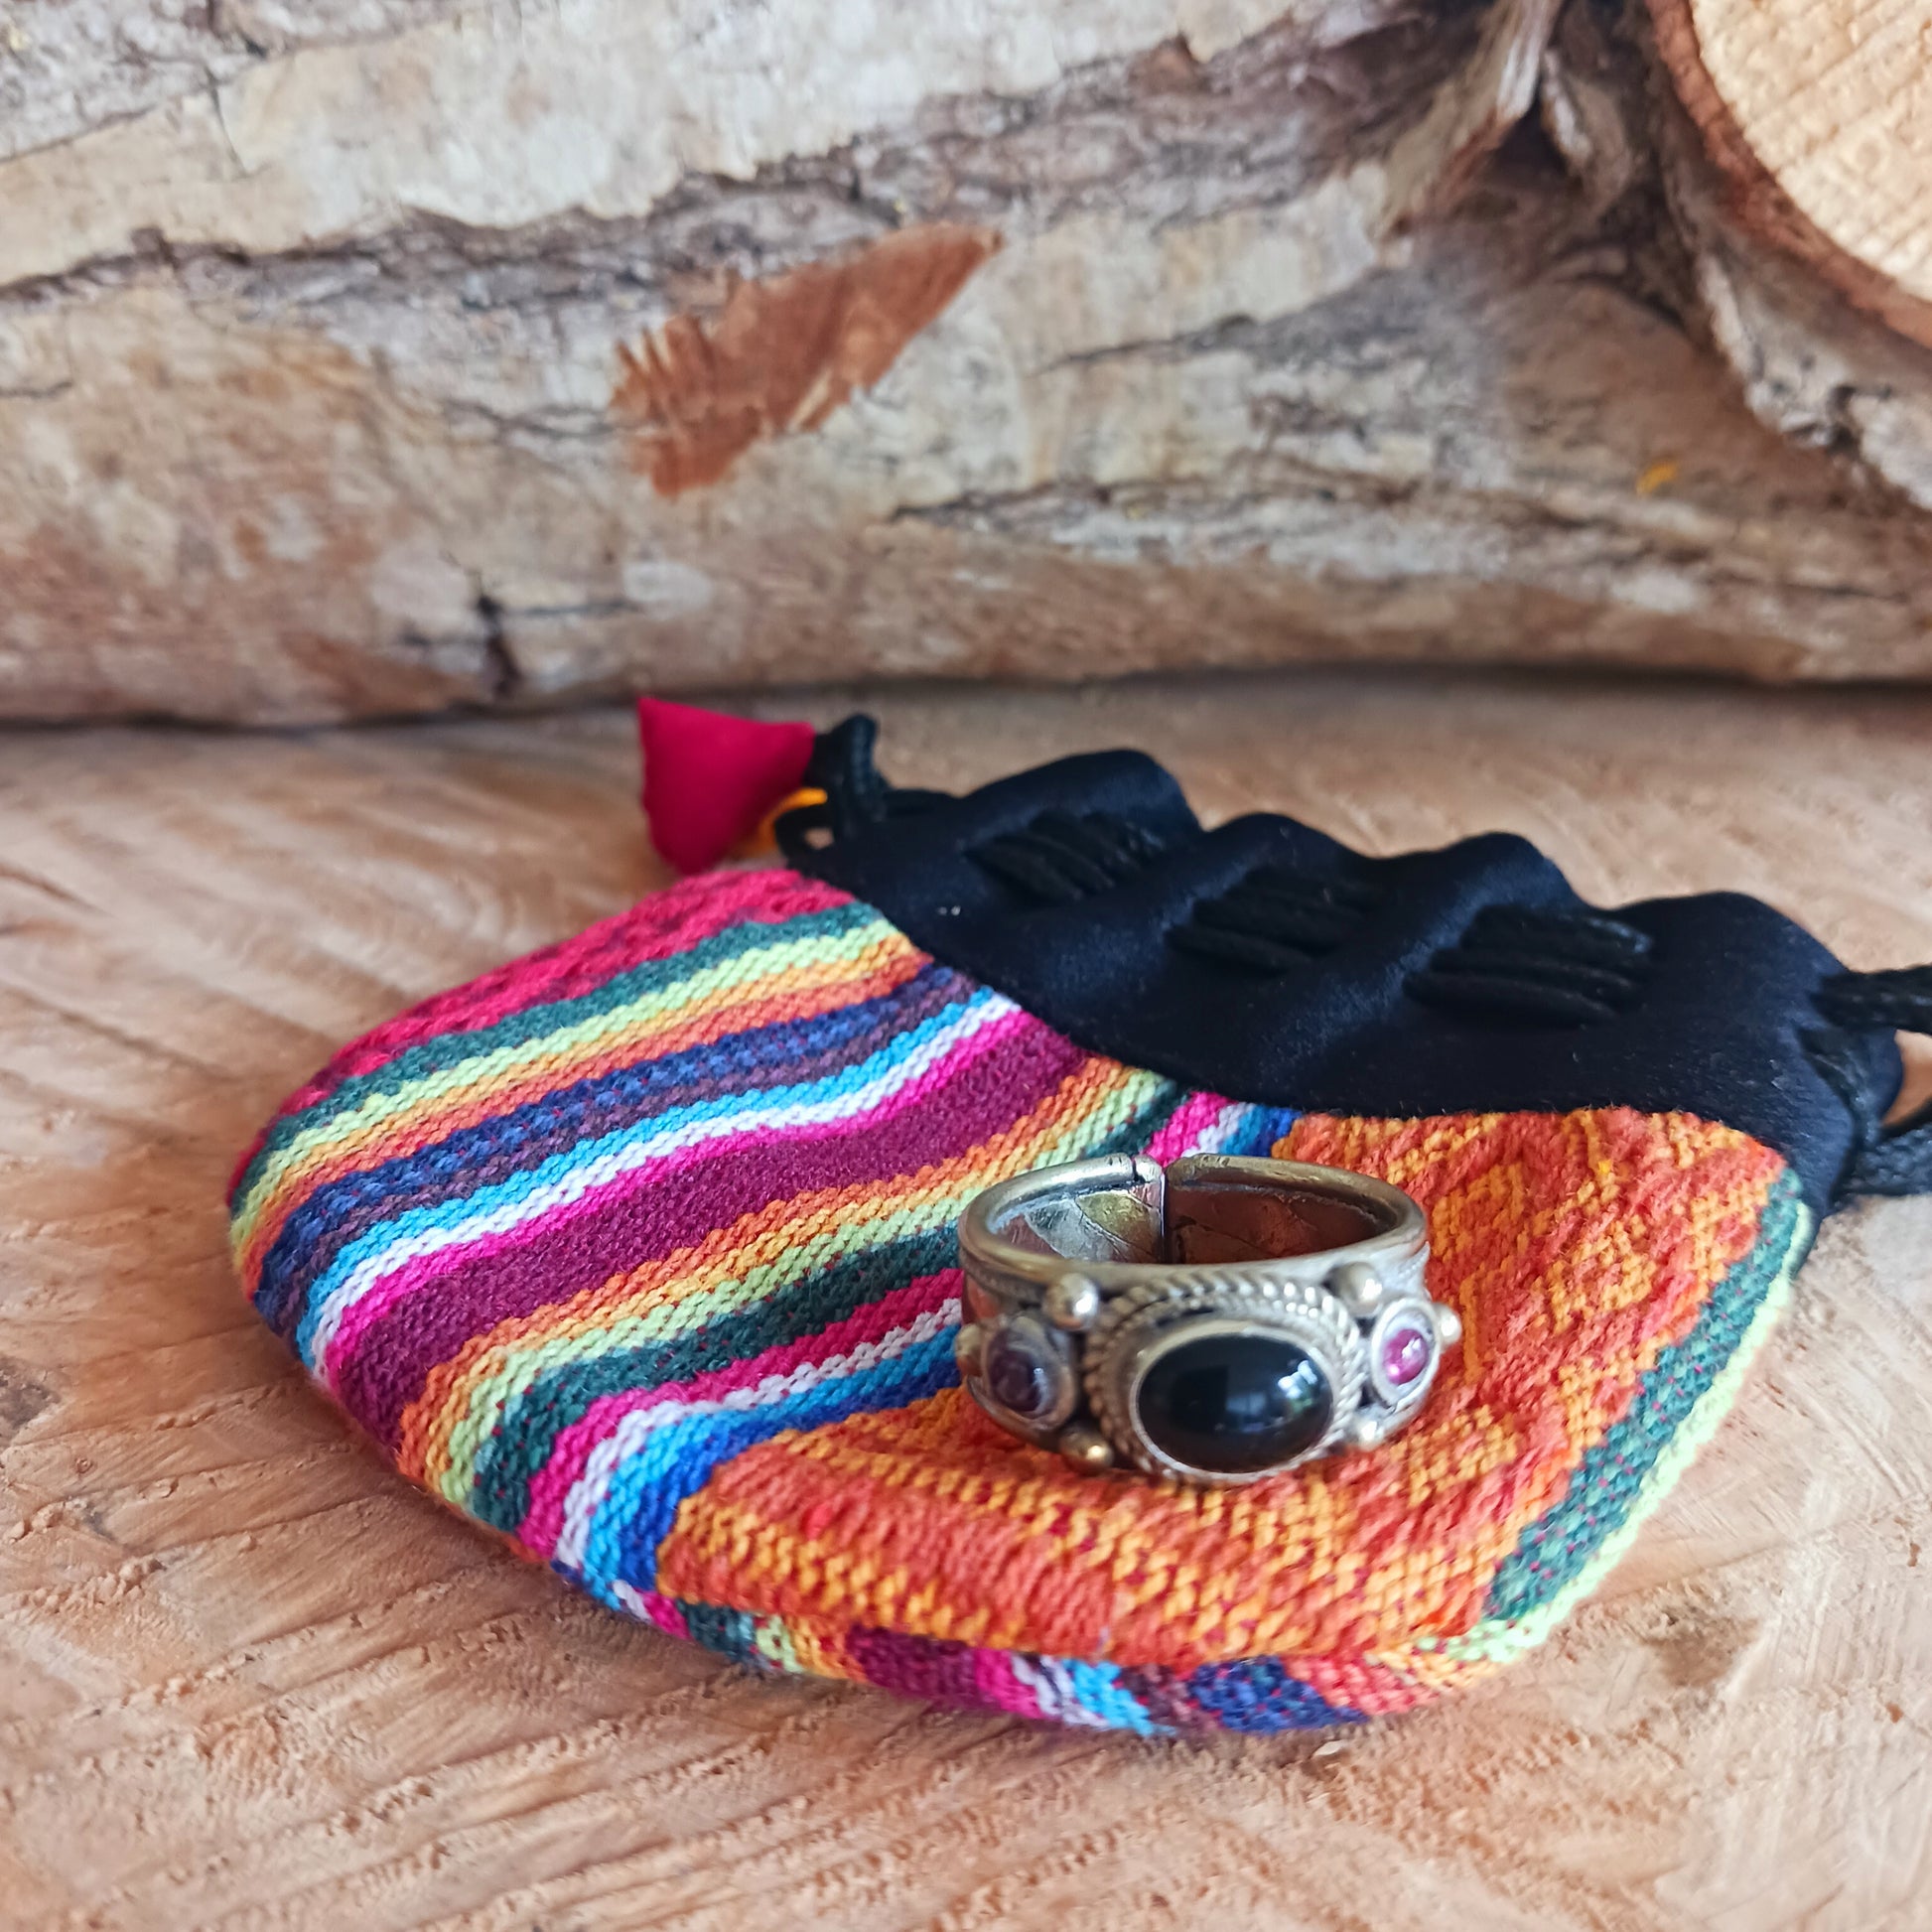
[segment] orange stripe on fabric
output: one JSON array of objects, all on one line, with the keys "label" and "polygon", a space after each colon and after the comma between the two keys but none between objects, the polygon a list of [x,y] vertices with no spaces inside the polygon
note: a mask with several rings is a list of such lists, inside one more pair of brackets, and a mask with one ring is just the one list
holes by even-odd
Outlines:
[{"label": "orange stripe on fabric", "polygon": [[[1384,1176],[1414,1191],[1431,1216],[1433,1293],[1463,1309],[1471,1347],[1449,1361],[1420,1421],[1380,1450],[1333,1459],[1237,1491],[1193,1491],[1137,1477],[1088,1478],[1003,1434],[958,1393],[760,1444],[720,1468],[682,1507],[659,1558],[658,1587],[670,1595],[797,1618],[836,1618],[1002,1648],[1186,1668],[1240,1655],[1349,1652],[1409,1657],[1416,1635],[1456,1635],[1474,1626],[1497,1568],[1529,1524],[1563,1494],[1580,1459],[1625,1410],[1642,1373],[1692,1326],[1713,1286],[1750,1250],[1780,1159],[1744,1135],[1691,1118],[1596,1109],[1565,1116],[1509,1115],[1395,1122],[1305,1117],[1278,1151]],[[1470,1668],[1414,1652],[1417,1683],[1464,1681]]]},{"label": "orange stripe on fabric", "polygon": [[831,1229],[861,1229],[910,1207],[971,1190],[1038,1164],[1038,1149],[1064,1132],[1069,1122],[1094,1111],[1106,1093],[1145,1075],[1094,1055],[1069,1072],[1044,1100],[999,1135],[897,1182],[869,1181],[778,1200],[707,1235],[702,1241],[470,1338],[457,1354],[431,1371],[417,1400],[405,1411],[396,1461],[403,1474],[435,1487],[450,1467],[450,1432],[469,1410],[477,1384],[504,1373],[514,1352],[582,1337],[600,1344],[613,1324],[657,1308],[668,1308],[766,1264]]},{"label": "orange stripe on fabric", "polygon": [[[1489,1576],[1515,1539],[1504,1524],[1458,1543],[1410,1542],[1380,1554],[1361,1547],[1378,1499],[1320,1473],[1229,1493],[1108,1481],[1098,1506],[1057,1458],[1013,1445],[953,1391],[875,1434],[848,1424],[816,1433],[846,1438],[828,1453],[764,1471],[765,1483],[735,1463],[704,1492],[704,1524],[689,1502],[660,1560],[659,1587],[694,1600],[729,1600],[785,1614],[819,1613],[974,1643],[1187,1667],[1225,1657],[1319,1648],[1360,1649],[1470,1619]],[[1333,1587],[1315,1599],[1283,1598],[1283,1579],[1320,1575]],[[847,1511],[827,1508],[827,1491],[850,1498],[864,1553],[846,1547]],[[947,1446],[970,1432],[981,1438],[971,1460],[950,1462]],[[943,1469],[907,1484],[902,1471],[914,1459]],[[800,1517],[823,1526],[801,1537],[787,1527]]]},{"label": "orange stripe on fabric", "polygon": [[485,1074],[463,1086],[438,1089],[378,1127],[284,1174],[260,1205],[255,1227],[242,1251],[239,1266],[250,1281],[291,1213],[319,1188],[345,1176],[411,1154],[559,1089],[635,1064],[703,1045],[737,1033],[815,1018],[887,994],[912,979],[929,961],[909,945],[888,968],[878,968],[871,952],[851,962],[849,973],[802,966],[760,982],[760,998],[707,1005],[699,1013],[624,1030],[576,1054],[562,1053],[538,1063],[513,1082]]}]

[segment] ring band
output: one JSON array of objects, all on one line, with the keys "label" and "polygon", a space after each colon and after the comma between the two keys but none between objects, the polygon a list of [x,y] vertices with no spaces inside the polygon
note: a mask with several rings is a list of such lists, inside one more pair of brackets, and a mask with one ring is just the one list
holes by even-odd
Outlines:
[{"label": "ring band", "polygon": [[1343,1449],[1375,1448],[1418,1413],[1461,1321],[1426,1293],[1427,1225],[1418,1203],[1397,1187],[1347,1171],[1284,1161],[1197,1154],[1164,1168],[1146,1157],[1120,1155],[1041,1169],[991,1187],[969,1203],[958,1228],[968,1320],[957,1335],[957,1358],[971,1396],[1001,1426],[1092,1472],[1125,1461],[1149,1473],[1208,1486],[1246,1483]]}]

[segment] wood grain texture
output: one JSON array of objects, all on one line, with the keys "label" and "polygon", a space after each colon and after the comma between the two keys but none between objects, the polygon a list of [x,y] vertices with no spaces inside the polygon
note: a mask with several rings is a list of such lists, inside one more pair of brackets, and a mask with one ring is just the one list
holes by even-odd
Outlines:
[{"label": "wood grain texture", "polygon": [[[1916,324],[1918,298],[1830,239],[1778,184],[1705,64],[1708,27],[1719,70],[1750,67],[1764,148],[1797,156],[1804,141],[1764,92],[1764,73],[1784,63],[1796,105],[1841,69],[1860,74],[1886,112],[1918,96],[1923,64],[1879,58],[1860,37],[1889,20],[1880,40],[1898,48],[1900,15],[1925,18],[1922,7],[1847,7],[1838,0],[1631,0],[1604,9],[1578,2],[1563,11],[1544,62],[1540,119],[1610,230],[1668,233],[1679,251],[1655,287],[1658,301],[1694,322],[1700,341],[1720,355],[1751,415],[1788,443],[1834,454],[1845,477],[1872,493],[1932,509],[1932,356]],[[1863,181],[1862,169],[1881,176],[1863,205],[1866,214],[1884,209],[1925,167],[1917,130],[1897,139],[1853,115],[1828,142],[1821,164]]]},{"label": "wood grain texture", "polygon": [[1920,0],[1649,0],[1659,48],[1673,82],[1704,133],[1706,149],[1727,177],[1732,206],[1760,234],[1800,256],[1859,305],[1922,344],[1932,345],[1932,16]]},{"label": "wood grain texture", "polygon": [[[1833,1221],[1735,1416],[1597,1599],[1547,1649],[1460,1704],[1328,1741],[1139,1742],[925,1712],[865,1689],[761,1681],[585,1603],[409,1490],[348,1435],[243,1308],[225,1259],[220,1196],[233,1156],[263,1115],[339,1041],[409,1001],[615,909],[658,882],[639,830],[629,720],[610,714],[259,739],[125,729],[0,741],[0,1922],[11,1928],[1223,1928],[1537,1932],[1910,1932],[1932,1879],[1932,1202],[1871,1203]],[[1533,835],[1597,898],[1737,886],[1803,915],[1856,966],[1932,959],[1932,811],[1924,765],[1932,699],[1334,674],[1046,694],[964,692],[883,700],[887,767],[915,782],[962,785],[1050,754],[1130,741],[1161,750],[1208,815],[1284,807],[1378,852],[1500,825]]]},{"label": "wood grain texture", "polygon": [[[957,0],[933,9],[852,0],[37,0],[0,18],[0,718],[148,717],[280,724],[877,676],[1086,676],[1327,658],[1688,664],[1768,678],[1923,678],[1932,672],[1932,352],[1847,305],[1802,259],[1725,227],[1725,181],[1658,70],[1639,0]],[[1594,143],[1587,187],[1520,124],[1540,107],[1570,162]]]}]

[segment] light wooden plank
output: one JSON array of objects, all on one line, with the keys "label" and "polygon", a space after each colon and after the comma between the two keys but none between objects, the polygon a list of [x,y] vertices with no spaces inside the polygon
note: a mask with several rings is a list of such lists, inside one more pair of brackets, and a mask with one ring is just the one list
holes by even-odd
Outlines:
[{"label": "light wooden plank", "polygon": [[[268,739],[131,731],[17,736],[0,743],[0,1924],[173,1928],[1042,1927],[1708,1928],[1922,1926],[1932,1823],[1932,1203],[1871,1203],[1834,1221],[1736,1414],[1598,1599],[1538,1656],[1461,1702],[1341,1739],[1143,1743],[923,1711],[863,1689],[761,1681],[603,1612],[416,1496],[349,1437],[242,1309],[224,1255],[220,1197],[231,1161],[264,1114],[340,1040],[417,997],[574,929],[658,883],[637,816],[629,720],[612,713]],[[1502,826],[1534,836],[1598,899],[1736,886],[1801,914],[1857,966],[1932,959],[1932,697],[1334,674],[1040,694],[962,691],[884,698],[886,764],[910,780],[959,786],[1060,752],[1131,742],[1163,753],[1207,815],[1284,808],[1377,851]]]}]

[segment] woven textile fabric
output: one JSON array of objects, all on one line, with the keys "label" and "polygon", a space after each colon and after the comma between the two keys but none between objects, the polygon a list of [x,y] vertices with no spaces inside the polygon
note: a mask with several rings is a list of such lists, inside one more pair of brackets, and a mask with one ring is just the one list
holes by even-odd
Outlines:
[{"label": "woven textile fabric", "polygon": [[[1303,1116],[1206,1094],[1083,1050],[1002,997],[925,956],[874,910],[829,887],[777,872],[703,877],[400,1018],[345,1050],[272,1121],[237,1173],[231,1200],[235,1258],[256,1310],[406,1475],[616,1607],[761,1668],[854,1678],[941,1701],[1135,1730],[1319,1726],[1410,1707],[1532,1644],[1610,1561],[1725,1407],[1808,1241],[1812,1221],[1781,1159],[1744,1135],[1691,1118],[1616,1111],[1386,1121]],[[1430,1212],[1435,1294],[1460,1307],[1466,1330],[1418,1423],[1389,1446],[1229,1492],[1083,1475],[993,1428],[957,1390],[955,1220],[975,1191],[1035,1166],[1109,1151],[1261,1153],[1271,1149],[1391,1178]]]}]

